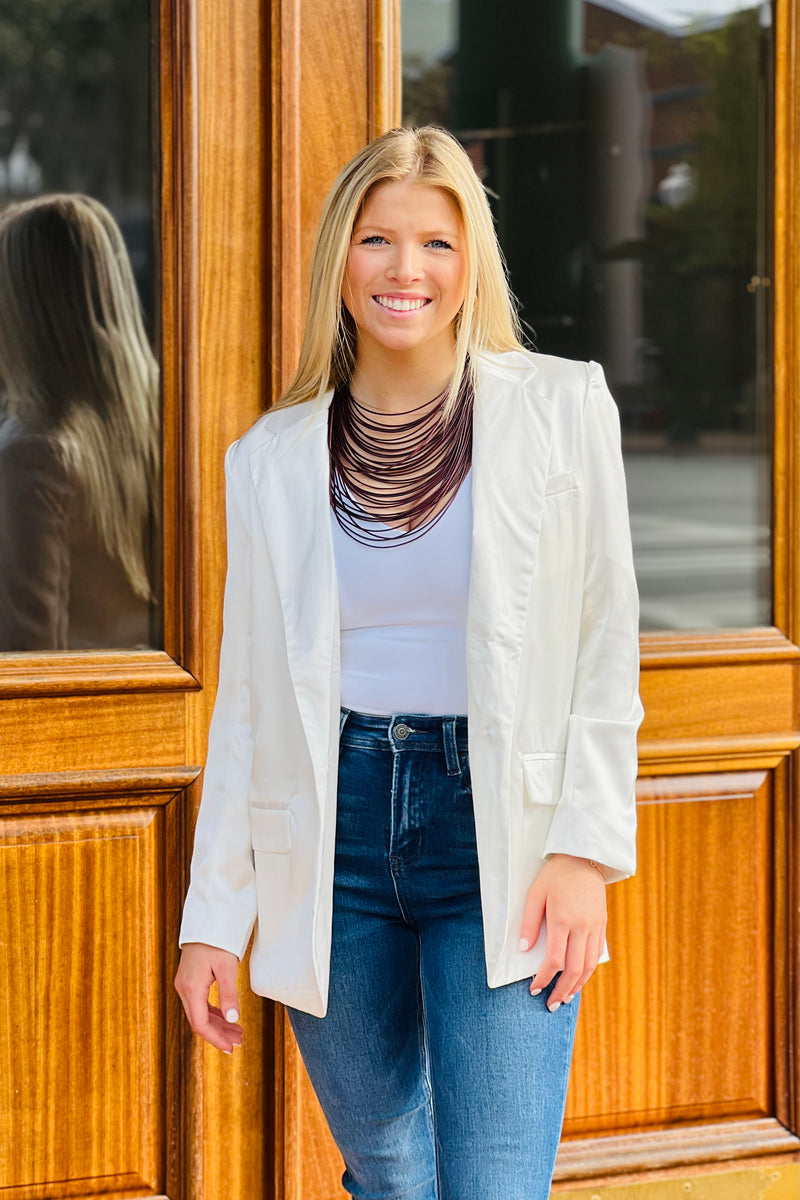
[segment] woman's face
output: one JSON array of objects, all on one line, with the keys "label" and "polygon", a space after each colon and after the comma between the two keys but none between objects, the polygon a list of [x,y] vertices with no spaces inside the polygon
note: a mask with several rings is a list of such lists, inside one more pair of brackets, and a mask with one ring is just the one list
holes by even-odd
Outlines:
[{"label": "woman's face", "polygon": [[454,343],[453,321],[464,300],[467,268],[462,221],[453,199],[441,189],[415,180],[379,183],[370,194],[353,231],[342,289],[343,301],[357,325],[359,352],[372,342],[372,347],[396,351],[426,349],[451,355]]}]

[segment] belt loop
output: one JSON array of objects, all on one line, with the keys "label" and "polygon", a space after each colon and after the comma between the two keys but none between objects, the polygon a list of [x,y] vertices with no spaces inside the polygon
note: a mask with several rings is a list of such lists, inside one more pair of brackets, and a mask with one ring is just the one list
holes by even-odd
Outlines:
[{"label": "belt loop", "polygon": [[341,735],[348,717],[349,717],[351,710],[342,707],[340,710],[340,718],[339,735],[341,738]]},{"label": "belt loop", "polygon": [[457,716],[445,716],[443,720],[443,738],[447,772],[448,777],[461,774],[456,737]]}]

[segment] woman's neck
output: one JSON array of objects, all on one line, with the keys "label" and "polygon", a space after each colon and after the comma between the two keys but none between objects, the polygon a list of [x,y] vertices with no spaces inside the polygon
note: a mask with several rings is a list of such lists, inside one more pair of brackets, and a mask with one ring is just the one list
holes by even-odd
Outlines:
[{"label": "woman's neck", "polygon": [[360,347],[354,371],[350,383],[350,391],[360,403],[370,408],[387,413],[403,412],[439,395],[450,384],[455,364],[455,350],[444,359],[440,352],[432,355],[391,352],[376,353]]}]

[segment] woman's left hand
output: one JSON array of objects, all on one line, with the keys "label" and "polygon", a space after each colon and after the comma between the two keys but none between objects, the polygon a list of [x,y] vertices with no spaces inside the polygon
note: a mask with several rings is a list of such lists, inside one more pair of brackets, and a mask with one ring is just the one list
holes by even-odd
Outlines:
[{"label": "woman's left hand", "polygon": [[605,882],[599,870],[586,859],[555,853],[544,865],[529,891],[521,933],[520,949],[528,949],[534,945],[539,934],[542,920],[546,918],[547,935],[545,959],[531,981],[531,994],[538,994],[564,966],[546,1006],[551,1012],[572,999],[593,973],[603,948],[607,921]]}]

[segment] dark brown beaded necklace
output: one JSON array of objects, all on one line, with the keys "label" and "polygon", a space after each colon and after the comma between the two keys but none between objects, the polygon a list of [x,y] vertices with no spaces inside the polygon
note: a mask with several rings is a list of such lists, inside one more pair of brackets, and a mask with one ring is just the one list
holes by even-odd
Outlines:
[{"label": "dark brown beaded necklace", "polygon": [[443,412],[447,388],[431,400],[406,411],[389,414],[370,409],[353,398],[346,383],[336,387],[329,411],[328,440],[330,459],[330,502],[340,527],[353,539],[363,544],[386,547],[418,540],[443,517],[470,469],[472,456],[472,419],[474,396],[469,374],[465,368],[454,409],[446,421]]}]

